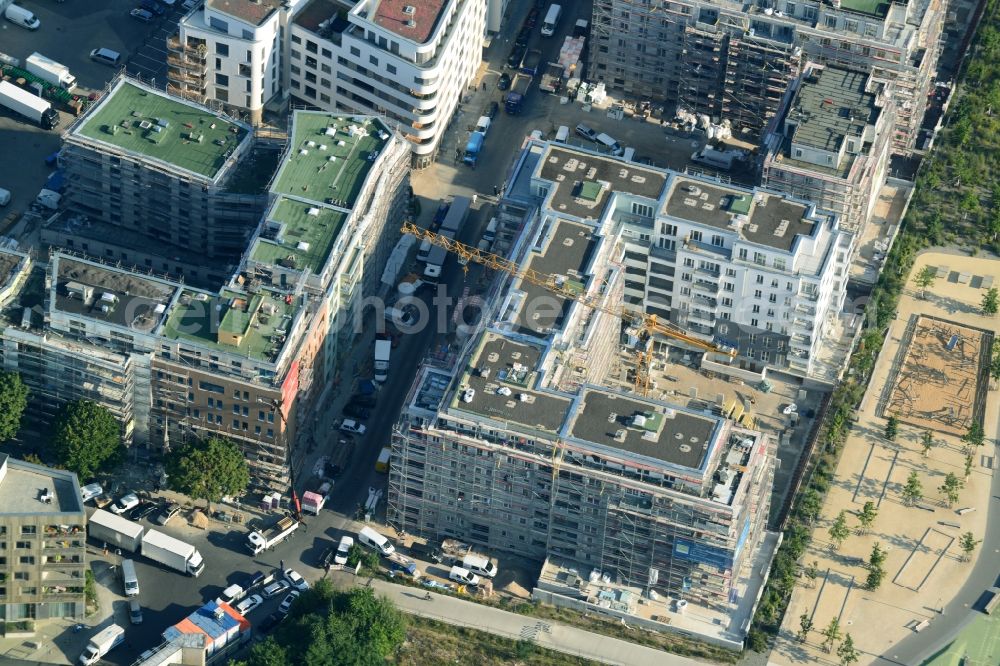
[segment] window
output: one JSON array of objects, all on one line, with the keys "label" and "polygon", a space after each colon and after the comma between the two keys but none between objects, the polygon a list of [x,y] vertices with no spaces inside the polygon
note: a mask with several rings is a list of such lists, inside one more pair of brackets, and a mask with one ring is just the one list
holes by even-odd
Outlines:
[{"label": "window", "polygon": [[826,23],[826,27],[835,29],[837,26],[837,17],[835,16],[827,15],[825,23]]},{"label": "window", "polygon": [[746,260],[748,255],[748,250],[745,248],[740,248],[738,254],[738,258],[741,260]]},{"label": "window", "polygon": [[726,276],[729,277],[735,277],[736,275],[736,270],[731,268],[727,268],[726,271]]},{"label": "window", "polygon": [[221,20],[213,16],[209,18],[209,25],[214,29],[223,32],[228,33],[228,26],[227,22]]},{"label": "window", "polygon": [[226,43],[216,42],[215,47],[215,54],[226,57],[229,55],[229,47]]},{"label": "window", "polygon": [[215,73],[215,81],[217,85],[225,86],[229,86],[229,76],[219,73]]},{"label": "window", "polygon": [[253,31],[246,29],[242,29],[242,39],[249,41],[253,40],[254,36]]},{"label": "window", "polygon": [[233,419],[233,426],[231,426],[235,429],[238,429],[240,426],[240,421],[237,419]]},{"label": "window", "polygon": [[772,279],[771,284],[771,288],[778,288],[779,284],[777,279]]},{"label": "window", "polygon": [[693,230],[690,234],[691,241],[701,242],[703,237],[702,233],[701,231]]},{"label": "window", "polygon": [[360,50],[356,47],[351,46],[353,47],[350,47],[350,53],[351,55],[356,57],[360,57]]},{"label": "window", "polygon": [[694,259],[690,258],[685,258],[683,264],[686,267],[694,267],[695,264]]},{"label": "window", "polygon": [[775,303],[777,302],[777,298],[775,294],[770,294],[768,299],[770,303]]},{"label": "window", "polygon": [[393,75],[397,74],[397,69],[394,65],[390,64],[386,64],[386,69],[387,73]]},{"label": "window", "polygon": [[713,235],[711,238],[711,243],[713,246],[722,247],[724,243],[723,237],[720,235]]},{"label": "window", "polygon": [[239,414],[240,412],[240,406],[236,404],[234,404],[233,407],[233,413],[235,414]]},{"label": "window", "polygon": [[376,67],[380,64],[379,63],[378,58],[373,55],[369,55],[369,60],[370,64]]},{"label": "window", "polygon": [[769,308],[767,311],[767,316],[773,318],[775,315],[775,310]]},{"label": "window", "polygon": [[877,26],[873,24],[866,24],[865,26],[864,33],[866,37],[877,37]]},{"label": "window", "polygon": [[757,275],[756,278],[756,284],[762,284],[764,283],[764,279],[763,275]]},{"label": "window", "polygon": [[766,350],[761,352],[761,360],[764,362],[769,362],[770,358],[770,353]]},{"label": "window", "polygon": [[785,13],[790,16],[794,16],[796,7],[794,3],[790,2],[785,2]]},{"label": "window", "polygon": [[631,202],[631,214],[646,217],[652,217],[653,211],[652,206],[638,202]]},{"label": "window", "polygon": [[760,299],[761,297],[762,299],[762,291],[758,289],[754,291],[754,298]]},{"label": "window", "polygon": [[782,258],[774,258],[774,269],[783,271],[786,270],[786,260]]},{"label": "window", "polygon": [[676,225],[665,223],[661,223],[660,228],[660,233],[663,235],[676,236],[677,232],[677,228]]},{"label": "window", "polygon": [[[755,357],[755,351],[752,349],[747,349],[746,352],[746,357],[752,359]],[[755,322],[756,324],[756,320],[752,320]]]},{"label": "window", "polygon": [[730,307],[734,304],[732,298],[727,297],[723,297],[721,300],[722,305],[726,307]]},{"label": "window", "polygon": [[21,527],[21,535],[33,535],[37,534],[37,526],[33,525],[25,525]]},{"label": "window", "polygon": [[760,312],[760,306],[756,304],[752,306],[752,313],[755,314],[759,314]]},{"label": "window", "polygon": [[[208,382],[204,381],[200,381],[199,386],[200,390],[213,392],[220,394],[224,394],[225,390],[223,386],[218,385]],[[211,398],[210,403],[211,405]]]}]

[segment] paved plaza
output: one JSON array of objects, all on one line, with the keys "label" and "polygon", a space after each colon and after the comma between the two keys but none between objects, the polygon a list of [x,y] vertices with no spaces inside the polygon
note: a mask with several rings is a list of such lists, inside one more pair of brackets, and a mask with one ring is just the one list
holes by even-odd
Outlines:
[{"label": "paved plaza", "polygon": [[[978,312],[985,282],[938,279],[922,299],[910,278],[865,396],[857,412],[822,513],[814,528],[812,544],[802,559],[803,568],[814,562],[820,573],[812,585],[806,579],[794,590],[770,664],[836,664],[839,658],[822,650],[820,632],[837,616],[843,634],[850,633],[861,654],[860,664],[892,663],[892,646],[946,617],[940,613],[965,582],[974,565],[960,560],[959,536],[969,530],[979,539],[984,538],[1000,411],[997,392],[983,385],[985,446],[974,454],[974,463],[958,503],[950,509],[938,489],[948,472],[964,478],[965,456],[956,423],[934,418],[937,403],[963,404],[970,419],[973,412],[982,346],[1000,326],[1000,318],[985,317]],[[996,260],[930,252],[919,256],[910,276],[928,265],[979,276],[1000,275]],[[884,439],[886,419],[894,402],[887,399],[902,382],[913,399],[910,413],[905,415],[897,397],[895,407],[902,421],[895,442]],[[868,558],[876,541],[888,552],[882,586],[875,592],[865,589]],[[828,527],[843,509],[853,532],[838,551],[831,543]],[[923,499],[914,506],[904,506],[900,493],[911,471],[916,471],[923,486]],[[879,514],[869,535],[856,535],[857,514],[868,500],[875,503]],[[803,643],[796,639],[803,613],[811,617],[814,627]],[[925,458],[919,441],[926,428],[932,428],[936,443]],[[985,545],[981,557],[996,557],[992,544]],[[927,381],[932,374],[938,383]]]}]

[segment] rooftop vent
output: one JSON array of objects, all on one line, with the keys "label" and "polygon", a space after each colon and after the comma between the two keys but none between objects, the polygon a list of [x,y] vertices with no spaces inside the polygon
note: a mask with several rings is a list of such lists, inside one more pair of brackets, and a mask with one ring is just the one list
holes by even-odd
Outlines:
[{"label": "rooftop vent", "polygon": [[412,28],[416,26],[416,25],[415,21],[411,19],[408,19],[404,21],[404,26]]},{"label": "rooftop vent", "polygon": [[406,15],[414,15],[415,13],[415,7],[410,5],[406,5],[403,9],[403,13]]}]

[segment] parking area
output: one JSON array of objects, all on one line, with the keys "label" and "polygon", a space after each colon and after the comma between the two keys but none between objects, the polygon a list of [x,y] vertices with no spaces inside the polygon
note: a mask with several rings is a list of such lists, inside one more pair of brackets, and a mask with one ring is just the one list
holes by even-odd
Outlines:
[{"label": "parking area", "polygon": [[[154,79],[158,86],[165,86],[166,56],[165,38],[175,31],[177,19],[183,14],[179,2],[149,23],[139,22],[128,14],[140,0],[88,0],[88,2],[23,2],[41,21],[40,29],[33,31],[23,29],[5,20],[0,22],[0,51],[24,63],[27,57],[37,52],[68,67],[79,82],[74,92],[83,96],[102,89],[115,74],[113,67],[91,60],[89,54],[93,49],[106,48],[119,52],[128,72],[147,80]],[[0,187],[12,191],[12,200],[3,215],[22,212],[29,207],[51,171],[43,159],[60,147],[60,133],[74,120],[70,114],[62,112],[60,125],[55,130],[47,131],[3,109],[0,113],[0,142],[6,155],[17,155],[18,159],[0,161]]]}]

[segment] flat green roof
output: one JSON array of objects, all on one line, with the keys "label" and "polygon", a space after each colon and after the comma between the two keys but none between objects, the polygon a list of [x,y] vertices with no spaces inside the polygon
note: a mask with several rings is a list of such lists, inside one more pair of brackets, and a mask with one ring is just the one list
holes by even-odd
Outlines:
[{"label": "flat green roof", "polygon": [[841,8],[849,11],[877,17],[884,17],[887,15],[890,3],[884,0],[841,0]]},{"label": "flat green roof", "polygon": [[198,106],[166,96],[156,91],[124,81],[95,106],[74,132],[87,138],[109,144],[144,157],[155,159],[202,176],[214,179],[230,154],[247,136],[247,130]]},{"label": "flat green roof", "polygon": [[293,129],[288,152],[270,191],[347,208],[352,207],[374,161],[389,138],[389,133],[379,121],[364,117],[352,117],[323,112],[296,111],[293,116]]},{"label": "flat green roof", "polygon": [[[203,346],[259,360],[274,362],[284,345],[284,335],[290,329],[292,320],[301,303],[295,298],[288,304],[283,296],[266,292],[250,294],[226,290],[217,296],[185,289],[163,326],[163,337],[175,340],[189,340]],[[219,331],[243,336],[239,345],[219,343]]]},{"label": "flat green roof", "polygon": [[309,269],[313,273],[320,273],[347,217],[346,213],[330,207],[280,196],[266,219],[285,225],[281,242],[261,238],[254,249],[251,259],[263,263],[277,264],[297,270]]}]

